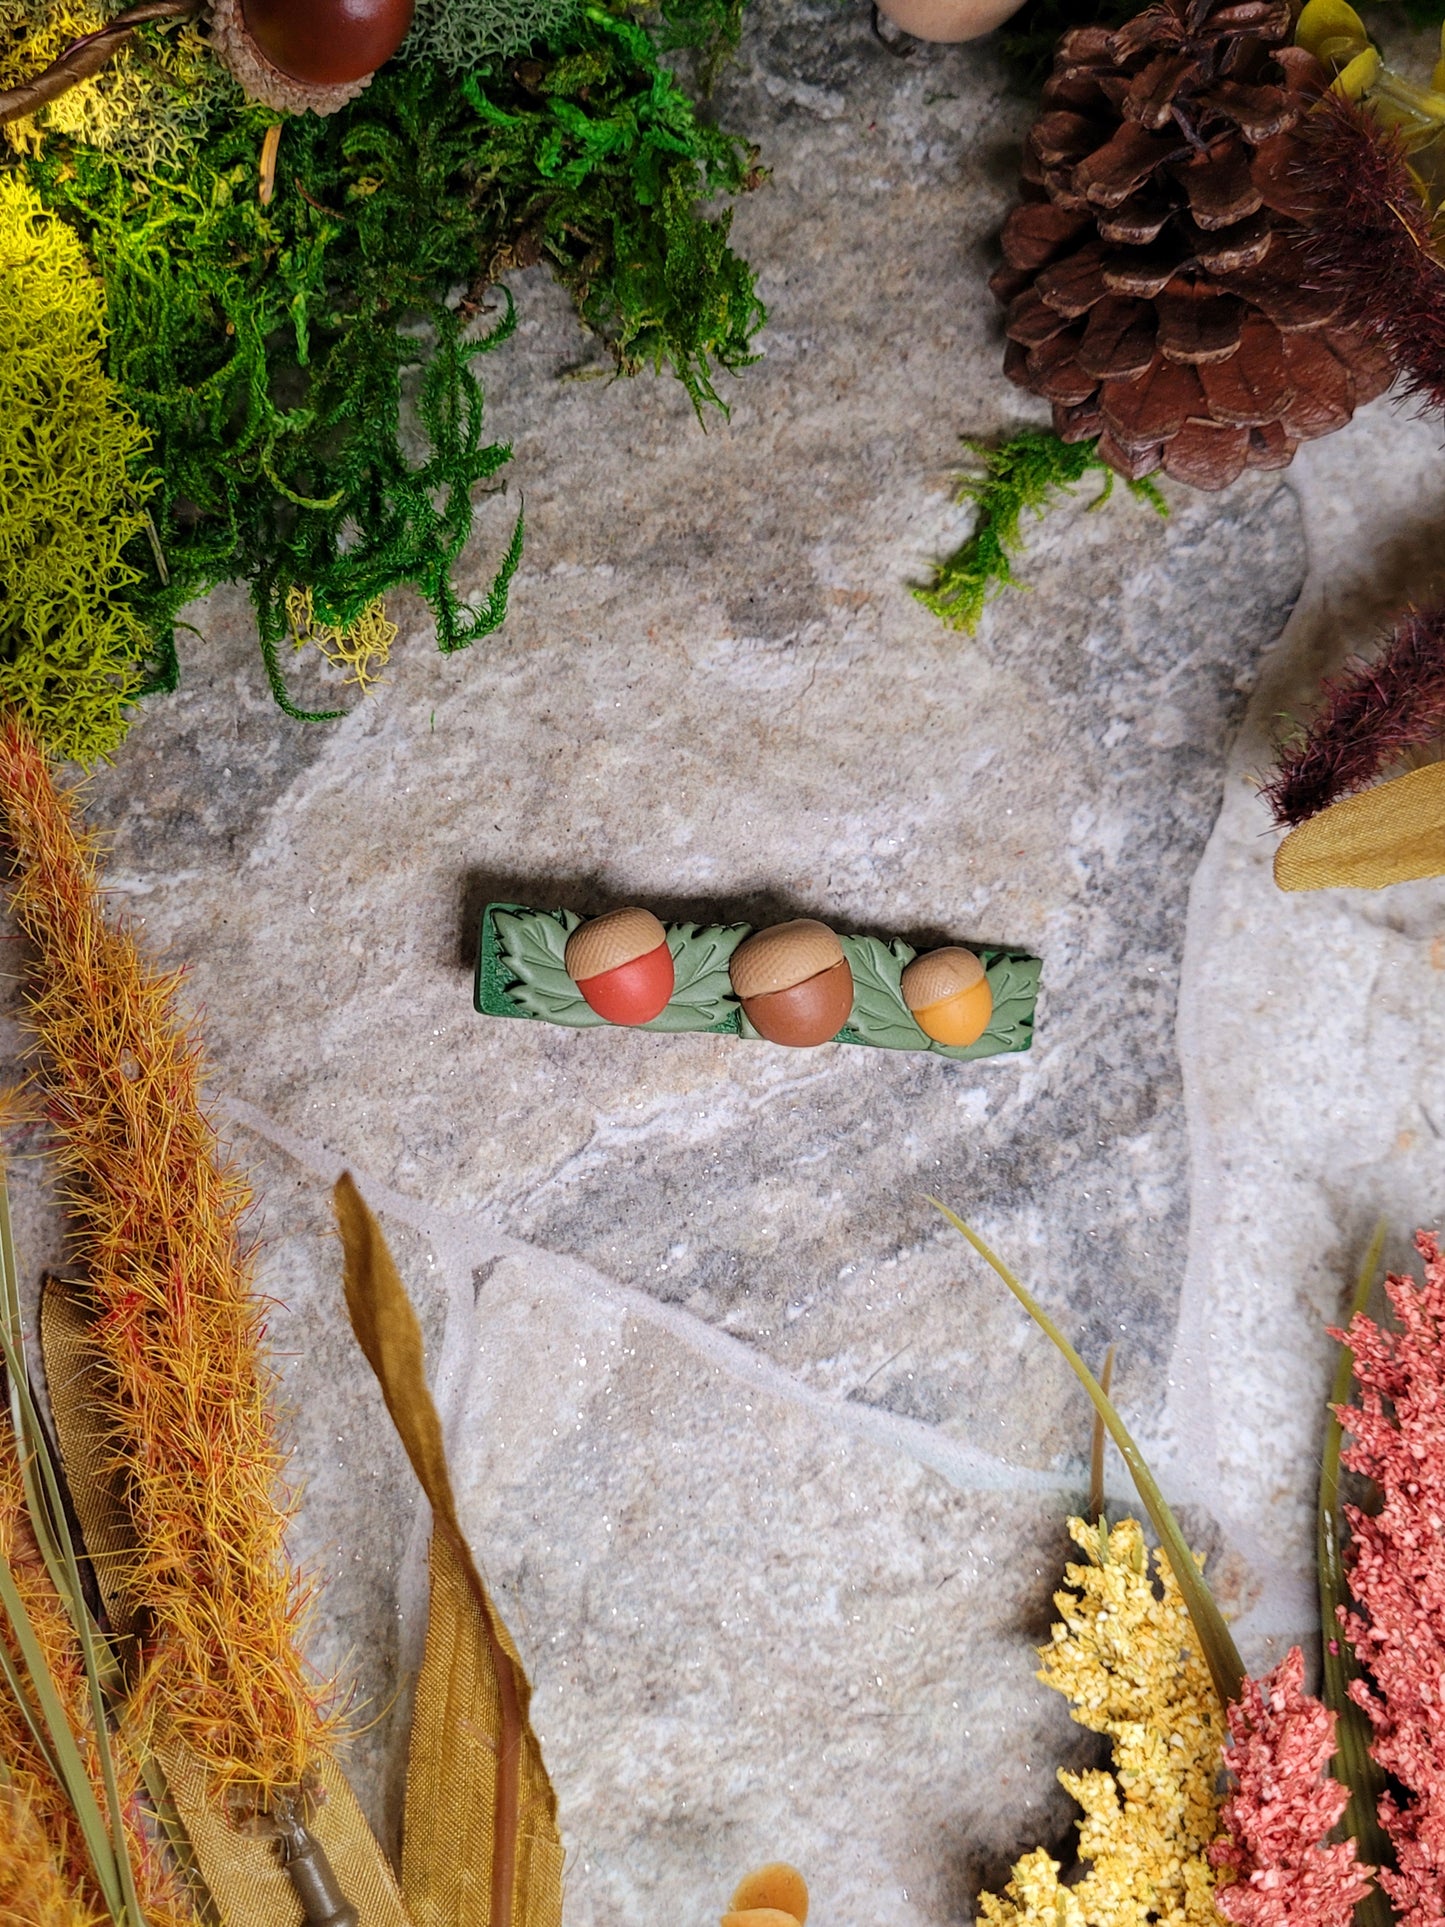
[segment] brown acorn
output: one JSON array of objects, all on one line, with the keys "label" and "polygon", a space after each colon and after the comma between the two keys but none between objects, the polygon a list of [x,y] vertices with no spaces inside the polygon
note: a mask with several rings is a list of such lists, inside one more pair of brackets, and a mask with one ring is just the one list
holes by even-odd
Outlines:
[{"label": "brown acorn", "polygon": [[814,919],[798,919],[757,932],[738,946],[729,963],[730,981],[748,1019],[761,1036],[777,1044],[794,1047],[814,1046],[832,1039],[848,1020],[854,999],[853,978],[836,933]]},{"label": "brown acorn", "polygon": [[411,24],[414,0],[211,0],[210,37],[217,52],[249,97],[284,112],[330,114],[360,94],[373,72],[397,51]]}]

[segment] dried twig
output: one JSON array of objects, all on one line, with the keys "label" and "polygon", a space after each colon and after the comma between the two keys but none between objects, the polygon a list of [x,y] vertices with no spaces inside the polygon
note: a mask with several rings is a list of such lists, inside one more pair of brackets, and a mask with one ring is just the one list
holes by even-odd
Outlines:
[{"label": "dried twig", "polygon": [[102,28],[73,42],[45,70],[16,86],[0,92],[0,123],[28,117],[104,69],[111,59],[132,41],[136,28],[149,22],[189,18],[199,10],[199,0],[144,0],[108,21]]}]

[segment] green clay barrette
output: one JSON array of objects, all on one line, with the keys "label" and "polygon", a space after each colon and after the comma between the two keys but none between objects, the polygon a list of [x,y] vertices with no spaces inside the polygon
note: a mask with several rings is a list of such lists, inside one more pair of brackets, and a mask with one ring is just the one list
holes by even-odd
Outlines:
[{"label": "green clay barrette", "polygon": [[664,924],[648,910],[628,906],[587,921],[567,909],[549,912],[493,901],[483,911],[476,978],[475,1008],[493,1016],[537,1019],[576,1028],[613,1024],[655,1031],[723,1033],[800,1048],[831,1041],[896,1050],[924,1051],[961,1061],[1027,1050],[1031,1044],[1041,962],[1027,952],[990,946],[951,946],[920,954],[903,940],[838,935],[821,922],[803,918],[755,931],[748,925]]}]

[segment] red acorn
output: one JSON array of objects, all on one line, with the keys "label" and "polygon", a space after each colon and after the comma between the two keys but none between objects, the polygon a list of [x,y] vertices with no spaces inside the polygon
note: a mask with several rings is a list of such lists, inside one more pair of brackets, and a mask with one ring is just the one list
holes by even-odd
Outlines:
[{"label": "red acorn", "polygon": [[663,924],[650,912],[635,906],[612,911],[579,926],[568,938],[563,965],[590,1007],[610,1023],[633,1026],[645,1024],[661,1014],[672,995],[675,982],[674,965]]}]

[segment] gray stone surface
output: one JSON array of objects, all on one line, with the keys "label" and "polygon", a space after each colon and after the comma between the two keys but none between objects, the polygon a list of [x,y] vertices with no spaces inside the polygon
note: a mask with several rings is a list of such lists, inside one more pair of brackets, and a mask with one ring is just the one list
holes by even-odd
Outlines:
[{"label": "gray stone surface", "polygon": [[[518,279],[519,335],[488,367],[493,431],[513,438],[531,534],[508,625],[467,656],[440,659],[414,605],[384,686],[338,727],[304,731],[271,710],[243,600],[226,593],[196,611],[180,694],[148,709],[90,803],[112,840],[111,881],[158,951],[185,961],[214,1062],[217,1112],[262,1192],[263,1266],[303,1487],[297,1550],[328,1582],[314,1647],[358,1683],[357,1779],[378,1823],[394,1836],[426,1523],[344,1322],[326,1186],[345,1163],[381,1210],[429,1333],[469,1528],[528,1663],[569,1849],[568,1922],[714,1918],[744,1867],[780,1855],[805,1867],[821,1922],[923,1927],[970,1918],[976,1884],[1069,1823],[1053,1769],[1090,1749],[1031,1673],[1082,1484],[1088,1409],[1044,1343],[923,1200],[942,1194],[1012,1258],[1092,1357],[1120,1345],[1119,1395],[1168,1474],[1256,1660],[1306,1624],[1307,1510],[1328,1311],[1376,1207],[1404,1228],[1437,1200],[1445,1106],[1425,1114],[1439,1046],[1440,889],[1286,902],[1271,890],[1264,816],[1244,777],[1262,762],[1268,722],[1424,575],[1441,507],[1437,439],[1380,406],[1296,467],[1207,498],[1174,489],[1167,523],[1130,499],[1064,505],[1031,544],[1027,580],[970,639],[947,634],[905,592],[968,527],[946,494],[957,438],[1018,421],[984,281],[1026,109],[986,47],[893,57],[855,10],[764,0],[719,102],[773,171],[735,223],[772,311],[765,352],[704,436],[675,386],[559,380],[590,353],[565,300],[537,270]],[[854,930],[1019,942],[1046,960],[1035,1051],[969,1066],[829,1046],[804,1056],[723,1039],[567,1032],[476,1017],[468,982],[476,915],[487,894],[587,910],[633,900],[685,914],[820,915]],[[485,583],[514,509],[510,498],[483,503],[470,580]],[[27,1256],[53,1250],[40,1170],[26,1168],[20,1201]],[[1250,690],[1309,573],[1309,589],[1251,704]]]}]

